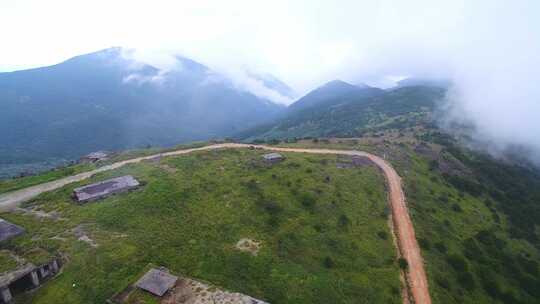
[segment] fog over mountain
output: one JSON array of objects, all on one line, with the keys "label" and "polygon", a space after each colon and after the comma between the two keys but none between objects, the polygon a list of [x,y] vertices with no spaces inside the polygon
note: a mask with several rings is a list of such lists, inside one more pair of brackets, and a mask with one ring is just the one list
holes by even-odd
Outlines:
[{"label": "fog over mountain", "polygon": [[93,151],[102,150],[120,150],[148,146],[170,146],[184,142],[222,138],[276,117],[284,107],[237,87],[229,78],[189,58],[176,56],[174,65],[167,69],[160,69],[125,56],[126,50],[119,48],[110,48],[78,56],[56,65],[13,72],[0,73],[0,128],[2,132],[0,139],[0,177],[14,174],[28,169],[33,171],[51,167]]},{"label": "fog over mountain", "polygon": [[[236,87],[249,90],[255,95],[278,103],[289,104],[314,88],[333,79],[342,79],[351,83],[363,83],[379,87],[389,87],[405,77],[448,79],[454,83],[447,96],[449,112],[444,121],[465,123],[474,128],[473,137],[483,144],[502,150],[515,145],[522,146],[536,155],[540,149],[540,121],[536,117],[540,110],[540,75],[540,2],[533,0],[506,1],[502,0],[456,1],[433,2],[424,0],[402,1],[385,0],[368,2],[340,1],[339,5],[326,1],[275,1],[264,3],[237,0],[224,2],[212,1],[179,3],[159,1],[150,4],[98,1],[82,6],[73,1],[48,2],[24,0],[0,3],[0,27],[11,30],[3,32],[3,46],[0,50],[0,68],[6,71],[55,63],[75,55],[117,45],[136,49],[135,55],[142,61],[166,71],[175,62],[171,58],[179,54],[202,63],[230,78]],[[258,75],[272,74],[294,89],[294,94],[276,92],[264,85],[260,77],[250,77],[255,70]],[[128,81],[141,81],[136,76]]]}]

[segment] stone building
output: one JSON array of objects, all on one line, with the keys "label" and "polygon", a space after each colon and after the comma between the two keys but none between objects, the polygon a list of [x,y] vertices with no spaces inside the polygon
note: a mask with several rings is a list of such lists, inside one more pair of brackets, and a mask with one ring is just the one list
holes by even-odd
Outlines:
[{"label": "stone building", "polygon": [[268,153],[270,154],[265,154],[263,155],[263,159],[267,162],[272,163],[276,163],[284,160],[285,158],[284,156],[278,153]]},{"label": "stone building", "polygon": [[112,194],[124,192],[137,188],[140,184],[134,177],[130,175],[119,177],[88,185],[74,189],[73,195],[77,202],[82,203],[93,201],[112,195]]},{"label": "stone building", "polygon": [[11,223],[2,219],[0,219],[0,242],[2,242],[24,233],[25,230],[21,227],[17,225]]}]

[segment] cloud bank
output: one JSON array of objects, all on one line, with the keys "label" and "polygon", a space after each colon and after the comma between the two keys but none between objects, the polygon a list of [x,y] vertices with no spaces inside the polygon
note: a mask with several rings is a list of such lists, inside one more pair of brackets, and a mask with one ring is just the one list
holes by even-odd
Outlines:
[{"label": "cloud bank", "polygon": [[181,54],[207,65],[216,71],[233,79],[236,86],[281,103],[289,103],[293,100],[278,96],[244,71],[249,70],[263,71],[274,75],[295,89],[301,95],[330,80],[338,78],[354,83],[363,82],[379,86],[390,86],[395,80],[406,76],[450,78],[455,85],[448,96],[450,105],[449,120],[465,122],[475,127],[475,136],[502,150],[514,145],[524,146],[536,152],[540,150],[540,120],[536,117],[540,111],[540,0],[475,0],[436,1],[420,0],[403,1],[393,0],[365,1],[346,0],[337,2],[317,0],[260,2],[239,0],[223,1],[156,1],[150,4],[136,2],[96,0],[87,5],[68,0],[48,1],[19,0],[0,2],[0,28],[10,28],[2,35],[3,46],[0,50],[0,66],[5,70],[15,67],[52,64],[72,56],[116,45],[135,48],[146,54],[143,59],[165,70],[170,63],[166,54]]}]

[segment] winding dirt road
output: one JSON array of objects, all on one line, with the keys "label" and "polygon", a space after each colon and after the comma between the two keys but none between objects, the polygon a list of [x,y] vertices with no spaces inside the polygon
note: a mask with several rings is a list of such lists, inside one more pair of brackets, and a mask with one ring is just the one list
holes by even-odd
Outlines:
[{"label": "winding dirt road", "polygon": [[431,304],[427,279],[419,246],[416,239],[413,225],[407,209],[405,198],[401,185],[401,179],[391,165],[381,158],[367,152],[347,150],[319,149],[286,148],[270,146],[229,143],[223,143],[197,148],[174,151],[122,161],[90,171],[67,177],[4,194],[0,194],[0,211],[9,211],[15,208],[23,202],[31,199],[42,193],[60,188],[68,184],[86,179],[100,172],[116,169],[125,165],[139,162],[161,156],[170,156],[186,154],[193,152],[226,148],[247,148],[251,146],[272,151],[320,154],[334,154],[367,157],[382,170],[387,182],[389,202],[391,207],[394,227],[397,238],[400,255],[407,260],[409,266],[406,275],[406,279],[409,291],[415,304]]}]

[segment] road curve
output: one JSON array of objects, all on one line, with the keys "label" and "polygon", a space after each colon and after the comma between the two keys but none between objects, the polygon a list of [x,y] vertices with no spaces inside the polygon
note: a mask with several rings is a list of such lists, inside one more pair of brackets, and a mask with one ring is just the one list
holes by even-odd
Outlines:
[{"label": "road curve", "polygon": [[415,304],[431,304],[431,299],[429,294],[428,283],[419,246],[416,239],[413,225],[407,209],[405,198],[401,185],[401,178],[389,163],[377,156],[363,151],[345,150],[321,149],[287,148],[271,146],[230,143],[223,143],[196,148],[180,150],[126,160],[118,162],[90,171],[67,177],[0,195],[0,211],[8,211],[13,209],[23,202],[31,199],[42,193],[60,188],[68,184],[86,179],[100,172],[111,170],[130,164],[154,158],[158,156],[170,156],[186,154],[193,152],[226,148],[246,148],[251,146],[272,151],[320,154],[331,154],[357,156],[363,156],[369,158],[384,174],[388,187],[389,202],[391,207],[393,220],[397,238],[400,255],[407,260],[409,267],[406,275],[408,288]]}]

